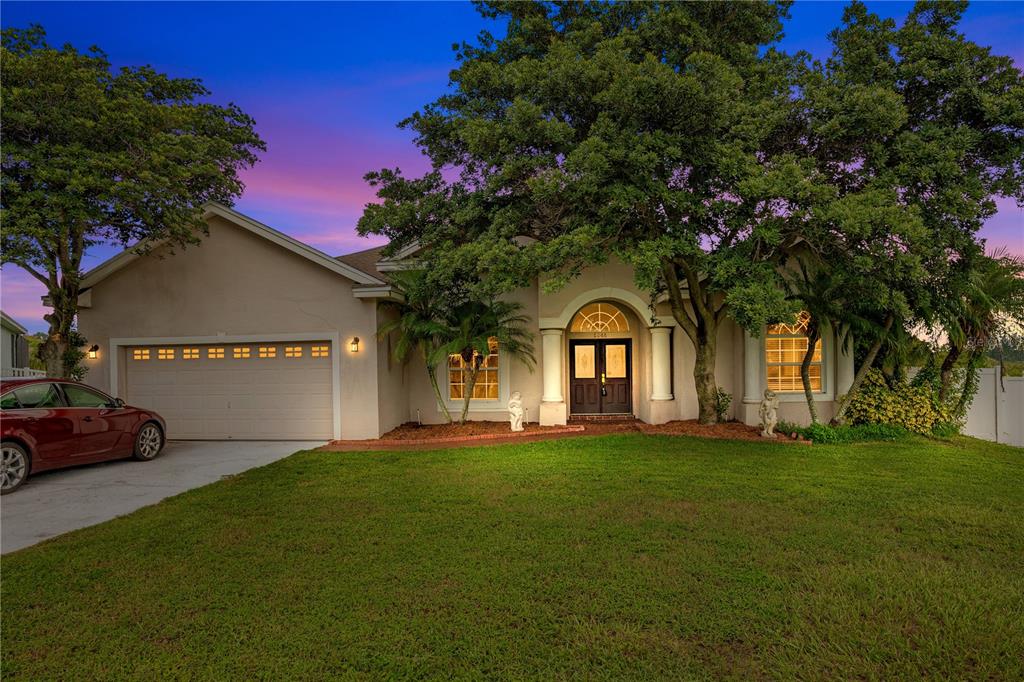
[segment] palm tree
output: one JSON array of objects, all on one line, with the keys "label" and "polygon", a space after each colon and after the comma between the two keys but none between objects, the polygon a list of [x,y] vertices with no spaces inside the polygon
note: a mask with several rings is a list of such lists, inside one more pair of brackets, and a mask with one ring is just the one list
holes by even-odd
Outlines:
[{"label": "palm tree", "polygon": [[450,330],[449,317],[450,309],[429,285],[424,271],[399,271],[393,276],[392,281],[404,298],[397,300],[383,301],[380,305],[381,310],[394,312],[395,316],[381,324],[377,332],[380,339],[394,333],[398,334],[393,350],[394,359],[404,363],[413,351],[417,351],[424,362],[435,397],[447,423],[452,423],[452,418],[440,389],[436,369],[447,356],[442,348],[448,339],[446,335]]},{"label": "palm tree", "polygon": [[534,351],[532,335],[526,326],[530,319],[521,313],[521,304],[504,301],[489,301],[471,300],[454,308],[450,317],[452,323],[444,335],[447,340],[441,347],[440,352],[443,357],[458,355],[462,358],[464,370],[463,406],[459,423],[465,423],[476,383],[485,358],[489,355],[494,343],[506,357],[520,359],[532,372],[534,365]]},{"label": "palm tree", "polygon": [[[790,292],[790,298],[799,301],[806,315],[803,319],[803,329],[808,341],[806,350],[802,359],[800,371],[802,384],[812,423],[819,423],[810,378],[810,369],[817,346],[823,335],[835,327],[837,321],[843,318],[844,308],[842,292],[843,288],[836,277],[826,267],[812,268],[802,259],[797,258],[797,271],[788,271],[785,276]],[[848,339],[840,339],[845,343]]]},{"label": "palm tree", "polygon": [[948,341],[948,350],[940,368],[940,400],[946,400],[952,387],[953,370],[963,353],[967,353],[967,376],[956,404],[957,416],[963,416],[970,404],[976,390],[975,372],[985,352],[1006,328],[1020,324],[1024,319],[1024,260],[1001,249],[981,258],[974,269],[962,295],[949,301],[944,310],[943,325]]}]

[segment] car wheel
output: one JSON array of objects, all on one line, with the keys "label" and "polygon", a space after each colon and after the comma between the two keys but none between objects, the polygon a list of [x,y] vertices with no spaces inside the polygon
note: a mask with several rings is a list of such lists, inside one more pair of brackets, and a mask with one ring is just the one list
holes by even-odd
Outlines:
[{"label": "car wheel", "polygon": [[19,488],[28,476],[30,465],[30,458],[26,450],[18,444],[5,442],[2,446],[2,458],[0,458],[0,494],[6,494]]},{"label": "car wheel", "polygon": [[140,428],[135,441],[134,458],[138,460],[148,461],[154,459],[160,452],[163,446],[163,435],[159,427],[154,422],[148,422]]}]

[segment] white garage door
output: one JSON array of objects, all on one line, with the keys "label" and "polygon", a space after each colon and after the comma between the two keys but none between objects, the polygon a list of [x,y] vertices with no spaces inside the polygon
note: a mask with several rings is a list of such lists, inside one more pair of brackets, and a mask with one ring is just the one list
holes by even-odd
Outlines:
[{"label": "white garage door", "polygon": [[328,341],[203,345],[127,346],[126,399],[129,404],[154,409],[167,421],[169,439],[287,439],[310,440],[333,438],[332,383],[332,348]]}]

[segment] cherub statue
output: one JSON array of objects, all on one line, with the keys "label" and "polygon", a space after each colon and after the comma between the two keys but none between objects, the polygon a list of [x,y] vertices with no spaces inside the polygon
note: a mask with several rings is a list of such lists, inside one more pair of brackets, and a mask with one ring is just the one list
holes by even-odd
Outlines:
[{"label": "cherub statue", "polygon": [[523,422],[524,410],[520,391],[512,392],[508,405],[509,414],[511,427],[511,431],[518,432],[524,430]]},{"label": "cherub statue", "polygon": [[761,401],[759,411],[760,423],[762,430],[760,435],[765,438],[775,438],[778,436],[773,432],[778,420],[778,408],[779,402],[775,392],[767,388],[764,392],[764,399]]}]

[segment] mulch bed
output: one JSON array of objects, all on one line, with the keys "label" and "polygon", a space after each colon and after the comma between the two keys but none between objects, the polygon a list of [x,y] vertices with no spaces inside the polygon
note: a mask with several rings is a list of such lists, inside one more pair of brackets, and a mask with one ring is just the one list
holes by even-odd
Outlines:
[{"label": "mulch bed", "polygon": [[[639,424],[638,428],[641,432],[650,434],[683,435],[705,438],[743,440],[771,442],[767,439],[760,438],[760,427],[746,425],[740,422],[726,422],[710,425],[703,425],[694,420],[681,420],[659,425]],[[787,435],[779,433],[776,442],[812,444],[809,440],[793,440]]]},{"label": "mulch bed", "polygon": [[[512,433],[508,422],[475,421],[464,424],[438,424],[420,425],[412,422],[404,424],[383,435],[380,439],[333,441],[318,449],[330,451],[404,450],[436,449],[463,446],[501,444],[513,442],[529,442],[577,436],[629,432],[663,435],[684,435],[704,438],[761,441],[760,429],[737,422],[730,422],[711,425],[701,425],[695,420],[675,421],[660,425],[651,425],[635,420],[595,422],[562,426],[542,426],[538,424],[524,424],[524,432]],[[810,441],[793,441],[780,433],[777,442],[810,444]]]}]

